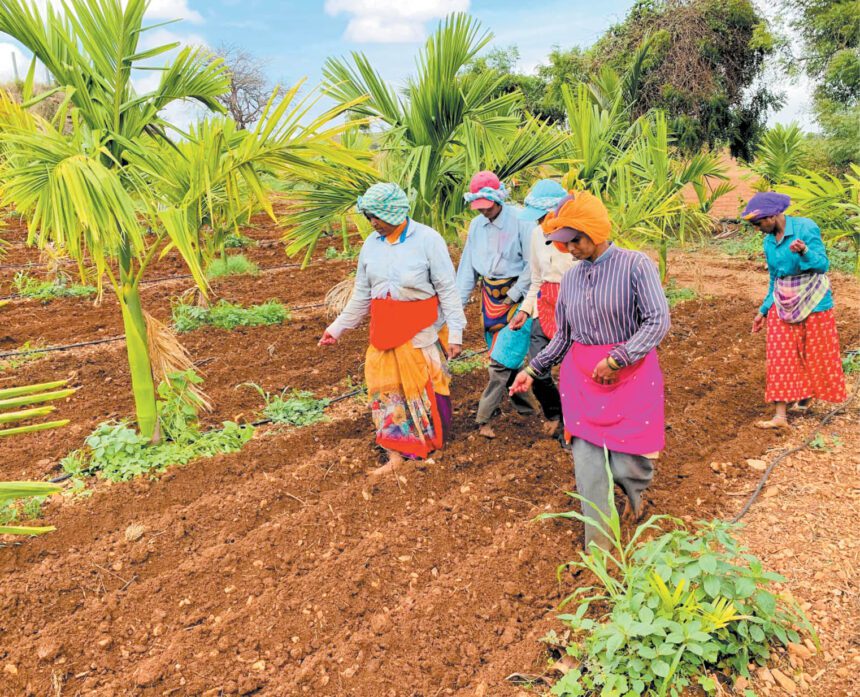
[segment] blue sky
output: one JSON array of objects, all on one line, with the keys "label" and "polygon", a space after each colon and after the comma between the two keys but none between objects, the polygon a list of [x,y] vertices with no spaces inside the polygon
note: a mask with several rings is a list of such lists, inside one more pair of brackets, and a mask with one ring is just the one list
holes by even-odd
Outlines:
[{"label": "blue sky", "polygon": [[[415,57],[424,39],[439,19],[452,11],[467,10],[494,34],[493,46],[517,45],[521,56],[519,68],[527,73],[543,62],[552,47],[589,46],[611,25],[623,18],[633,0],[603,0],[599,3],[583,0],[396,0],[152,0],[147,18],[154,22],[181,17],[181,21],[145,35],[150,45],[175,40],[215,47],[223,43],[236,44],[264,60],[272,79],[289,85],[306,76],[312,85],[319,83],[323,63],[328,56],[342,56],[354,51],[363,51],[392,83],[400,85],[413,69]],[[801,84],[787,85],[788,105],[771,120],[784,122],[799,118],[808,127],[808,87]],[[11,76],[11,53],[16,52],[20,71],[25,71],[27,56],[0,35],[0,80]],[[60,4],[55,0],[37,0],[41,3]],[[150,81],[158,76],[149,72]]]}]

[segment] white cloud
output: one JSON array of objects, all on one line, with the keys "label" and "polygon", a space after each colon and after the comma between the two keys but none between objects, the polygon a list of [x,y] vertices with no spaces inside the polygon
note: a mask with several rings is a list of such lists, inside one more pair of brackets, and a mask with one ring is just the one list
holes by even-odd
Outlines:
[{"label": "white cloud", "polygon": [[818,129],[812,108],[813,104],[812,96],[814,91],[814,85],[806,76],[802,76],[791,82],[783,76],[782,90],[785,96],[785,103],[779,111],[770,114],[768,118],[768,125],[772,126],[779,123],[784,124],[796,122],[805,130],[814,132]]},{"label": "white cloud", "polygon": [[176,19],[183,19],[198,24],[204,21],[202,15],[188,6],[188,0],[151,0],[145,16],[149,19],[167,20]]},{"label": "white cloud", "polygon": [[425,26],[426,22],[443,17],[451,13],[468,11],[470,3],[468,0],[390,0],[325,0],[325,11],[333,17],[343,13],[351,16],[345,34],[345,39],[359,43],[401,43],[421,41],[426,36]]}]

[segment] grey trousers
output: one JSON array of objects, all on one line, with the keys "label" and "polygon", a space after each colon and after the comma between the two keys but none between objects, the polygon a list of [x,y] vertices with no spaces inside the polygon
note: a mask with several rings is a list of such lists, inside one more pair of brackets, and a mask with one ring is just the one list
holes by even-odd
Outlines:
[{"label": "grey trousers", "polygon": [[[610,485],[605,466],[605,456],[603,447],[592,444],[580,438],[573,438],[572,453],[577,490],[580,495],[597,506],[603,514],[610,515],[608,500]],[[642,503],[641,496],[652,480],[654,469],[653,461],[643,456],[609,451],[609,463],[613,481],[623,489],[635,511],[639,511]],[[599,529],[591,525],[585,525],[585,548],[593,541],[602,547],[609,543]],[[590,506],[583,503],[583,515],[600,522],[599,514]]]},{"label": "grey trousers", "polygon": [[[489,381],[480,399],[476,417],[476,422],[480,425],[488,423],[508,395],[508,389],[515,379],[518,370],[511,369],[491,359],[488,367]],[[534,406],[525,394],[514,394],[510,399],[518,413],[525,415],[534,414]]]}]

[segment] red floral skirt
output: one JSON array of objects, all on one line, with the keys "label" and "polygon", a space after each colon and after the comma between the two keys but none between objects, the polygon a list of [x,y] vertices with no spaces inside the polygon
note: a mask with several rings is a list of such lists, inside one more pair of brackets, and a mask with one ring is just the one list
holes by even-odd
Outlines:
[{"label": "red floral skirt", "polygon": [[773,306],[767,316],[767,335],[766,344],[767,364],[765,397],[767,402],[790,402],[808,398],[814,398],[839,404],[847,398],[845,379],[842,368],[837,330],[833,310],[812,313],[802,322],[790,324],[780,320]]}]

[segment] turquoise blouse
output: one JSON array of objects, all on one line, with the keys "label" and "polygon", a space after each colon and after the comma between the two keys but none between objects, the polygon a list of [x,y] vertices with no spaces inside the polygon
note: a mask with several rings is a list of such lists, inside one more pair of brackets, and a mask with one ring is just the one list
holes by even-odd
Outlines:
[{"label": "turquoise blouse", "polygon": [[[778,244],[773,234],[765,235],[763,246],[769,272],[770,280],[767,295],[760,308],[762,314],[766,316],[773,303],[773,292],[776,279],[810,272],[825,273],[829,270],[829,262],[818,225],[810,219],[790,216],[786,216],[786,226],[783,238]],[[832,309],[834,305],[830,290],[812,312],[820,312]],[[807,249],[804,254],[797,254],[788,249],[795,239],[801,239],[806,245]]]}]

